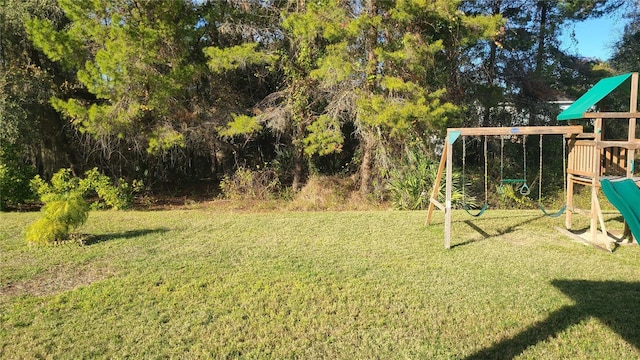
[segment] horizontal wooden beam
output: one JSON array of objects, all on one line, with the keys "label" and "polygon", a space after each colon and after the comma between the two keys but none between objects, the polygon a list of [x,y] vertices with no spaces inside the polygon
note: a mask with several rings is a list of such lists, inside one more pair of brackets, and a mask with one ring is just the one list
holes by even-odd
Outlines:
[{"label": "horizontal wooden beam", "polygon": [[619,147],[627,149],[636,149],[640,148],[640,144],[636,142],[618,141],[597,141],[599,142],[595,142],[595,143],[599,149],[613,147]]},{"label": "horizontal wooden beam", "polygon": [[640,139],[636,139],[631,141],[623,140],[608,140],[600,141],[590,140],[586,140],[580,139],[582,140],[577,140],[573,142],[573,145],[578,146],[596,146],[598,149],[614,147],[619,147],[627,149],[640,149]]},{"label": "horizontal wooden beam", "polygon": [[582,118],[591,119],[595,119],[599,118],[604,119],[623,119],[636,118],[640,118],[640,112],[594,112],[592,113],[584,113]]},{"label": "horizontal wooden beam", "polygon": [[576,135],[577,140],[578,139],[591,139],[591,140],[595,139],[596,135],[597,134],[591,133],[583,133]]},{"label": "horizontal wooden beam", "polygon": [[466,128],[447,128],[448,133],[455,132],[462,136],[480,136],[485,135],[489,136],[508,135],[542,135],[565,134],[579,134],[583,132],[583,127],[580,125],[572,125],[568,126],[534,126],[512,127],[488,127]]}]

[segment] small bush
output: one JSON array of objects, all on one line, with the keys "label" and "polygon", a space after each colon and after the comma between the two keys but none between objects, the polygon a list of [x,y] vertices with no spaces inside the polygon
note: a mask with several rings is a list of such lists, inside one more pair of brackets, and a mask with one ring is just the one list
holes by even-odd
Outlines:
[{"label": "small bush", "polygon": [[520,193],[520,185],[508,184],[502,184],[496,186],[496,193],[498,194],[500,203],[502,207],[507,208],[529,208],[533,206],[533,201],[526,196]]},{"label": "small bush", "polygon": [[10,153],[12,147],[8,147],[4,149],[0,149],[0,211],[6,209],[7,206],[14,205],[23,204],[31,200],[34,200],[35,196],[29,185],[29,181],[35,174],[35,170],[33,166],[25,164],[19,160],[20,156],[15,151]]},{"label": "small bush", "polygon": [[346,208],[356,208],[359,204],[351,198],[353,193],[356,193],[356,187],[353,180],[349,177],[331,176],[322,176],[312,175],[301,189],[294,196],[289,205],[290,210],[303,210],[307,211],[330,210],[342,210]]},{"label": "small bush", "polygon": [[[139,192],[143,186],[142,182],[135,180],[130,184],[121,179],[114,185],[111,179],[105,175],[100,173],[96,167],[84,173],[86,177],[80,181],[80,186],[88,191],[94,191],[97,195],[107,206],[117,210],[122,209],[127,209],[132,205],[134,193]],[[92,205],[93,209],[99,207],[99,203],[95,201]]]},{"label": "small bush", "polygon": [[42,217],[28,227],[26,231],[26,240],[31,243],[44,244],[49,244],[68,239],[71,231],[76,229],[86,222],[91,207],[95,208],[99,206],[101,202],[97,201],[90,206],[84,197],[94,192],[106,205],[115,209],[124,209],[131,205],[134,191],[140,188],[141,183],[135,182],[131,185],[122,180],[114,186],[109,177],[99,173],[95,168],[86,172],[84,178],[75,177],[70,169],[62,169],[55,173],[49,183],[45,181],[39,176],[34,177],[31,182],[31,186],[39,196],[44,205],[41,210]]},{"label": "small bush", "polygon": [[61,169],[53,175],[50,184],[43,180],[40,176],[36,176],[31,182],[31,186],[40,197],[42,202],[46,203],[62,194],[66,194],[73,191],[77,191],[84,197],[93,195],[97,196],[99,200],[92,203],[91,206],[94,210],[105,206],[100,201],[107,207],[120,210],[129,208],[132,204],[134,194],[142,189],[143,183],[135,180],[130,184],[121,179],[114,185],[111,179],[105,175],[100,173],[96,167],[85,172],[84,178],[80,178],[73,175],[71,169]]},{"label": "small bush", "polygon": [[69,229],[64,223],[54,221],[46,217],[42,217],[33,223],[27,228],[25,237],[27,242],[43,245],[48,245],[67,238]]},{"label": "small bush", "polygon": [[76,229],[85,223],[88,218],[89,206],[78,192],[74,192],[64,195],[58,195],[56,200],[52,200],[44,205],[41,211],[42,217],[28,227],[26,231],[26,240],[31,243],[42,244],[49,244],[68,239],[70,231]]},{"label": "small bush", "polygon": [[259,169],[253,170],[241,167],[236,170],[232,176],[225,176],[221,182],[220,187],[223,195],[226,199],[233,200],[269,200],[277,197],[280,187],[280,181],[275,171],[270,169]]}]

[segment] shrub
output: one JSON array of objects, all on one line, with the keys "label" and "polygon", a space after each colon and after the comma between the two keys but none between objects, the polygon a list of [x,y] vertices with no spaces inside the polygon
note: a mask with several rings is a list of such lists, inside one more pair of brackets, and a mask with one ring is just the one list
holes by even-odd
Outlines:
[{"label": "shrub", "polygon": [[[421,150],[418,149],[408,152],[407,157],[403,158],[399,165],[389,171],[388,189],[390,193],[390,199],[394,208],[400,210],[422,210],[427,208],[429,204],[429,200],[437,174],[438,164],[431,161]],[[452,204],[458,205],[463,201],[463,197],[460,188],[460,173],[455,171],[452,175]],[[444,192],[445,184],[444,176],[440,184],[440,190],[436,198],[444,204]],[[467,194],[464,199],[466,204],[473,207],[476,201],[475,198]]]},{"label": "shrub", "polygon": [[351,198],[352,193],[357,193],[355,184],[352,178],[337,176],[324,176],[312,175],[301,189],[294,196],[288,207],[293,210],[310,210],[314,211],[323,210],[342,210],[346,208],[353,208],[359,206]]},{"label": "shrub", "polygon": [[78,191],[83,198],[93,194],[97,196],[98,200],[93,202],[90,206],[94,209],[105,207],[99,201],[103,201],[105,206],[117,210],[129,208],[132,204],[134,194],[142,189],[143,183],[135,180],[130,184],[121,179],[114,185],[111,179],[105,175],[100,173],[96,167],[85,172],[84,178],[80,178],[73,175],[70,169],[61,169],[53,175],[50,183],[45,182],[40,176],[36,176],[31,182],[31,185],[39,196],[43,203],[47,203],[49,198],[68,193],[72,191]]},{"label": "shrub", "polygon": [[252,170],[244,167],[240,167],[230,176],[226,175],[221,182],[220,187],[223,195],[226,199],[235,200],[268,200],[277,197],[280,187],[280,181],[275,171],[270,169],[260,169]]},{"label": "shrub", "polygon": [[[85,178],[80,181],[80,186],[88,191],[94,191],[99,198],[104,201],[107,206],[117,210],[129,208],[132,204],[134,194],[142,189],[142,182],[135,180],[130,184],[120,178],[114,186],[110,178],[98,172],[97,167],[85,172]],[[92,205],[93,209],[99,207],[99,203],[95,201]]]},{"label": "shrub", "polygon": [[79,227],[85,223],[88,217],[89,209],[89,205],[82,197],[80,193],[76,191],[63,195],[58,195],[55,197],[50,197],[51,201],[45,204],[41,211],[42,217],[30,225],[26,231],[26,241],[39,244],[51,244],[63,240],[68,239],[70,231]]},{"label": "shrub", "polygon": [[520,185],[508,184],[501,184],[496,186],[496,193],[498,194],[500,203],[502,207],[507,208],[525,208],[533,206],[533,201],[526,196],[520,193]]},{"label": "shrub", "polygon": [[19,160],[20,156],[9,147],[0,150],[0,210],[4,210],[8,206],[22,204],[35,198],[34,194],[29,185],[29,181],[35,174],[35,169],[30,165],[25,164]]},{"label": "shrub", "polygon": [[[134,191],[140,188],[141,183],[135,181],[132,186],[120,179],[119,185],[113,185],[110,179],[94,168],[86,172],[82,179],[73,175],[71,169],[62,169],[53,175],[49,183],[45,181],[38,175],[31,180],[31,185],[44,204],[41,210],[42,217],[30,225],[26,231],[26,240],[32,243],[49,244],[68,239],[71,230],[75,230],[86,222],[90,207],[84,197],[93,192],[108,206],[117,209],[122,209],[130,206]],[[94,208],[100,204],[97,200],[90,206]]]}]

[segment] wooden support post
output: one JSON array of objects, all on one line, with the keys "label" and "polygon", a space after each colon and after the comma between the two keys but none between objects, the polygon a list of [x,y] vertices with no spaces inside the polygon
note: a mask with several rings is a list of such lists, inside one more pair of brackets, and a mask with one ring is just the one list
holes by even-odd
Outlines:
[{"label": "wooden support post", "polygon": [[597,181],[595,178],[592,180],[591,199],[590,225],[590,235],[591,241],[595,242],[597,240],[598,222],[598,215],[599,209],[597,197],[597,189],[595,183]]},{"label": "wooden support post", "polygon": [[599,117],[595,119],[594,124],[594,129],[595,139],[596,144],[602,141],[602,117]]},{"label": "wooden support post", "polygon": [[596,241],[597,239],[599,210],[599,205],[597,197],[598,192],[597,188],[601,171],[601,158],[602,152],[598,150],[598,143],[602,141],[602,118],[596,118],[594,122],[595,146],[593,153],[593,157],[591,160],[591,167],[593,174],[591,181],[591,200],[590,223],[590,233],[591,241]]},{"label": "wooden support post", "polygon": [[433,185],[433,189],[430,198],[430,203],[428,209],[427,216],[425,220],[425,224],[428,225],[430,224],[435,204],[434,201],[437,201],[437,195],[439,191],[440,182],[443,174],[444,169],[446,164],[448,148],[447,144],[444,144],[443,151],[441,157],[440,163],[438,169],[436,178]]},{"label": "wooden support post", "polygon": [[[630,113],[637,113],[638,93],[638,73],[633,73],[631,79],[630,107]],[[627,170],[626,177],[634,177],[635,157],[635,149],[627,149]],[[629,117],[628,142],[634,142],[636,133],[636,117]]]},{"label": "wooden support post", "polygon": [[565,228],[569,230],[572,228],[572,217],[574,210],[573,201],[574,183],[573,178],[573,174],[568,170],[575,169],[576,165],[576,151],[577,151],[575,147],[577,139],[577,135],[573,134],[569,136],[564,135],[568,144],[567,145],[569,150],[567,156],[568,156],[566,174],[566,197],[565,201],[566,205],[565,220]]},{"label": "wooden support post", "polygon": [[574,183],[573,179],[573,175],[568,173],[567,176],[567,187],[566,191],[567,191],[566,205],[565,222],[565,226],[569,231],[572,227],[572,216],[574,211],[573,202]]},{"label": "wooden support post", "polygon": [[444,233],[445,237],[444,246],[446,250],[450,248],[451,235],[452,201],[452,174],[453,170],[452,161],[452,144],[448,138],[445,143],[446,151],[446,185],[445,189],[446,193],[445,208],[445,226]]}]

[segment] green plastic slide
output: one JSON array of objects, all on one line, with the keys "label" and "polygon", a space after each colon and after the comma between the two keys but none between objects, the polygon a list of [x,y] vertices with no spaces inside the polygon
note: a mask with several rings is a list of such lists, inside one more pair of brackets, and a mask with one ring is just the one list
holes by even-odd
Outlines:
[{"label": "green plastic slide", "polygon": [[640,246],[640,190],[632,179],[626,178],[622,180],[612,181],[608,179],[603,179],[600,181],[603,192],[611,204],[618,209],[628,225],[634,237]]}]

